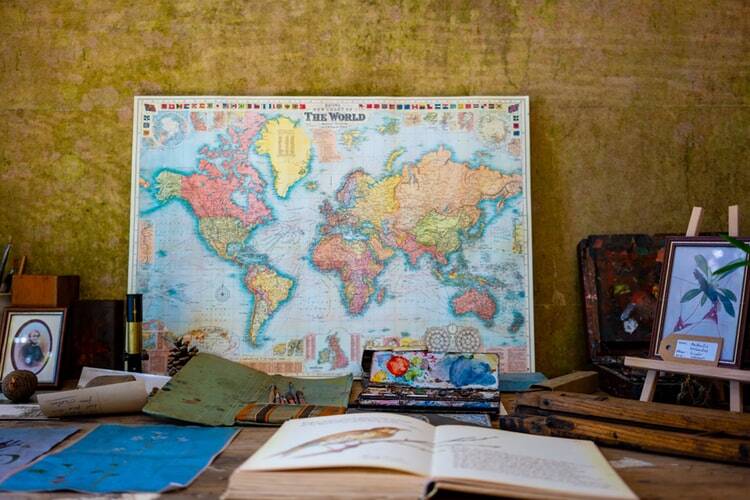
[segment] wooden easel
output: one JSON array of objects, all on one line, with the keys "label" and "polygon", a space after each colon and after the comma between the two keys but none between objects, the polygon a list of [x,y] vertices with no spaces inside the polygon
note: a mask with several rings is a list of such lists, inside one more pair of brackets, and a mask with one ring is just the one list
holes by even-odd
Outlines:
[{"label": "wooden easel", "polygon": [[[624,365],[629,367],[646,369],[647,371],[643,388],[639,400],[648,402],[652,401],[659,372],[665,372],[694,375],[724,380],[728,380],[730,385],[730,412],[743,412],[742,390],[741,383],[750,383],[750,371],[744,371],[739,369],[697,365],[678,362],[653,359],[648,359],[626,356],[624,360]],[[686,235],[690,237],[698,236],[703,211],[702,207],[694,207],[691,216]],[[728,235],[735,237],[739,236],[739,222],[738,205],[729,206]]]}]

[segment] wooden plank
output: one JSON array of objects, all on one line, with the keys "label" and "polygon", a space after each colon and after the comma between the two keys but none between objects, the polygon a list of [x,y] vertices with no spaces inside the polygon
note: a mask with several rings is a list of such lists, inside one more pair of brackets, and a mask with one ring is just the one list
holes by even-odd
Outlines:
[{"label": "wooden plank", "polygon": [[533,388],[540,388],[555,391],[561,391],[590,394],[598,390],[598,373],[594,371],[576,371],[571,373],[544,381],[530,386]]},{"label": "wooden plank", "polygon": [[653,429],[565,416],[553,415],[549,416],[519,416],[500,417],[499,421],[501,429],[532,434],[592,440],[601,445],[620,447],[693,457],[732,463],[750,464],[750,440],[731,438],[714,438],[678,432]]},{"label": "wooden plank", "polygon": [[703,215],[703,207],[693,207],[687,230],[686,231],[686,236],[691,237],[698,236],[701,223]]},{"label": "wooden plank", "polygon": [[624,424],[639,424],[686,431],[724,433],[742,437],[750,437],[750,415],[733,413],[725,411],[660,403],[647,403],[608,396],[576,394],[561,392],[538,392],[521,394],[516,399],[515,413],[521,415],[528,414],[531,409],[537,409],[549,413],[614,420]]},{"label": "wooden plank", "polygon": [[650,370],[655,370],[676,373],[689,374],[706,377],[716,378],[724,380],[733,380],[745,383],[750,383],[750,370],[744,370],[729,368],[694,365],[670,362],[662,360],[652,359],[648,359],[626,356],[624,360],[625,366]]},{"label": "wooden plank", "polygon": [[750,482],[750,467],[723,463],[702,461],[665,455],[658,455],[622,449],[603,447],[601,451],[619,475],[640,498],[653,500],[660,499],[707,499],[712,498],[739,499],[748,497],[747,486]]}]

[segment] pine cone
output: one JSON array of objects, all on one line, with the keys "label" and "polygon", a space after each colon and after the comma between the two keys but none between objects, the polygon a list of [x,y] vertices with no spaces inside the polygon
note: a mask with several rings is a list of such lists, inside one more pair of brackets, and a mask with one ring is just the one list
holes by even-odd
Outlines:
[{"label": "pine cone", "polygon": [[173,376],[182,369],[192,357],[198,354],[198,348],[194,346],[192,347],[189,346],[190,342],[189,340],[185,341],[181,338],[179,338],[174,341],[174,346],[170,349],[167,367],[168,375]]}]

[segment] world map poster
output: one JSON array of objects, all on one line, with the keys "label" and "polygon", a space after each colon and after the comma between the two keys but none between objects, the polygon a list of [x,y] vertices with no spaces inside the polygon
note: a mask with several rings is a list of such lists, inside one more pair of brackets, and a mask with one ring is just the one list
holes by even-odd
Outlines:
[{"label": "world map poster", "polygon": [[498,353],[502,372],[525,372],[534,367],[530,206],[528,97],[387,98],[377,97],[135,97],[129,292],[143,294],[144,344],[150,355],[147,370],[164,373],[173,339],[187,337],[202,352],[210,352],[268,372],[302,375],[359,374],[361,352],[368,346],[428,348],[441,351],[485,351]]}]

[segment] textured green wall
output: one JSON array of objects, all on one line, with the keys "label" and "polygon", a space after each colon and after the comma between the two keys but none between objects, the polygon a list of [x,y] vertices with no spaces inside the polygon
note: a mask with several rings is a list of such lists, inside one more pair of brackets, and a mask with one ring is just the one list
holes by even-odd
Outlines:
[{"label": "textured green wall", "polygon": [[553,375],[580,366],[585,360],[575,247],[579,239],[590,233],[683,231],[692,205],[706,206],[705,229],[722,230],[726,204],[737,203],[750,218],[750,147],[750,3],[739,1],[584,1],[280,2],[129,0],[125,1],[5,0],[0,4],[0,104],[0,240],[12,234],[19,250],[28,256],[31,273],[81,274],[84,298],[120,298],[126,290],[130,184],[132,97],[138,94],[291,95],[530,95],[537,367]]}]

